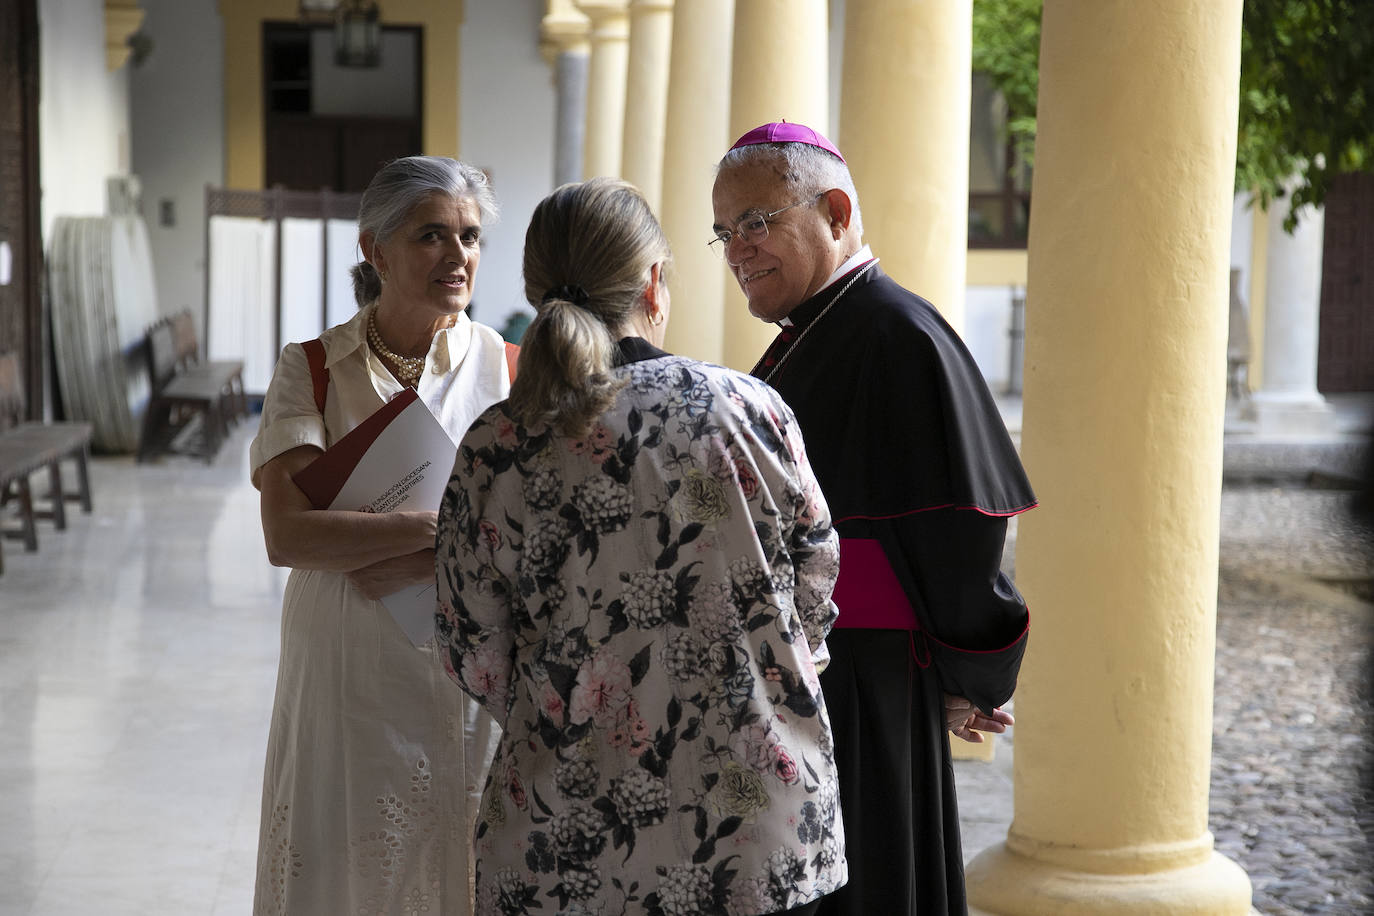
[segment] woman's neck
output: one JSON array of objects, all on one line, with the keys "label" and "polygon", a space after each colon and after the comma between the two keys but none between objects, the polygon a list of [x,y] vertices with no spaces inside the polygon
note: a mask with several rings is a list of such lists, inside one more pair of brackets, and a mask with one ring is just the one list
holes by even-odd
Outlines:
[{"label": "woman's neck", "polygon": [[399,355],[413,357],[422,357],[427,354],[435,337],[440,331],[453,327],[458,321],[458,315],[434,316],[414,313],[403,306],[395,306],[379,299],[373,319],[378,333],[387,347]]}]

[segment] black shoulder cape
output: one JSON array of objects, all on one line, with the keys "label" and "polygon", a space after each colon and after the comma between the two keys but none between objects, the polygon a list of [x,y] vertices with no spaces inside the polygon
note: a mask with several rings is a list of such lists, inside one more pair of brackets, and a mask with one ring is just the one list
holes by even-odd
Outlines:
[{"label": "black shoulder cape", "polygon": [[810,460],[836,520],[892,518],[932,508],[971,508],[988,515],[1010,516],[1035,507],[1036,499],[984,379],[962,341],[929,302],[901,287],[873,264],[831,305],[862,266],[793,310],[792,322],[752,372],[778,390],[797,415]]}]

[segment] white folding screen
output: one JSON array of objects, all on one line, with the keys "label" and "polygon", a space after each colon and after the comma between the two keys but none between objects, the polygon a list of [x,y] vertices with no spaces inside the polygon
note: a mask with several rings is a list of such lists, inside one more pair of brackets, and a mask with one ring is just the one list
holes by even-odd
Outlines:
[{"label": "white folding screen", "polygon": [[350,271],[360,258],[355,217],[359,195],[278,190],[257,192],[207,188],[207,350],[211,358],[244,360],[244,385],[251,396],[264,394],[283,345],[315,338],[326,328],[347,321],[356,311]]},{"label": "white folding screen", "polygon": [[351,270],[362,258],[357,241],[358,232],[356,222],[352,220],[330,219],[327,224],[325,284],[327,295],[326,326],[331,327],[349,320],[358,311],[352,285]]},{"label": "white folding screen", "polygon": [[244,384],[247,392],[264,393],[277,359],[275,329],[276,223],[258,218],[215,215],[209,218],[209,261],[207,334],[208,356],[212,359],[241,359],[244,364]]},{"label": "white folding screen", "polygon": [[324,222],[317,219],[285,218],[282,222],[280,312],[280,339],[282,343],[305,341],[317,337],[324,328],[323,267]]}]

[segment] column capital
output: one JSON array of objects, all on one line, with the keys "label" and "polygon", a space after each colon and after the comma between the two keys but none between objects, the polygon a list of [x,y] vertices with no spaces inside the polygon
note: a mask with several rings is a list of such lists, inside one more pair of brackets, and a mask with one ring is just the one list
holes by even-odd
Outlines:
[{"label": "column capital", "polygon": [[106,62],[108,71],[114,72],[124,65],[131,53],[128,43],[129,37],[139,29],[146,12],[140,8],[138,0],[104,0]]},{"label": "column capital", "polygon": [[628,38],[628,0],[575,0],[576,6],[590,19],[594,39],[599,38],[605,39]]},{"label": "column capital", "polygon": [[549,0],[546,14],[541,21],[540,32],[540,51],[550,65],[559,53],[588,53],[591,24],[587,16],[578,10],[573,0]]}]

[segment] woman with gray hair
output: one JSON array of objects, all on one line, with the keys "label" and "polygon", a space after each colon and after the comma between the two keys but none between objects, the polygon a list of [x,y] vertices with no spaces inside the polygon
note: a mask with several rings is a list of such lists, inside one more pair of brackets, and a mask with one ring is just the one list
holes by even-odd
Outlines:
[{"label": "woman with gray hair", "polygon": [[292,567],[284,598],[279,671],[265,769],[255,905],[255,914],[468,913],[471,903],[469,841],[477,788],[496,742],[496,727],[489,716],[454,693],[433,644],[416,648],[377,598],[416,583],[433,583],[435,511],[363,512],[316,508],[292,477],[406,387],[411,387],[456,443],[473,419],[510,389],[505,345],[498,333],[467,318],[485,225],[496,217],[495,200],[482,171],[448,158],[412,157],[392,161],[373,178],[360,204],[359,241],[364,259],[353,271],[358,314],[312,341],[285,346],[263,403],[261,426],[250,452],[252,482],[261,492],[261,515],[268,556],[273,565]]},{"label": "woman with gray hair", "polygon": [[640,193],[621,180],[595,179],[561,187],[537,206],[525,239],[524,274],[527,297],[538,313],[525,336],[511,398],[488,409],[464,436],[440,514],[436,551],[440,603],[439,634],[455,680],[492,713],[504,731],[485,788],[475,838],[478,914],[806,914],[847,878],[831,734],[816,672],[835,611],[829,597],[838,569],[837,543],[791,412],[769,387],[740,373],[665,353],[661,348],[670,303],[665,278],[671,255],[665,237]]}]

